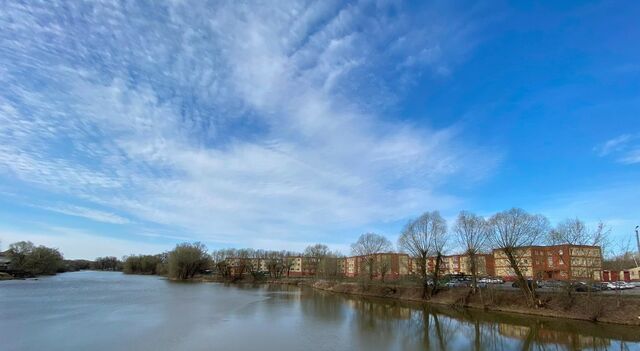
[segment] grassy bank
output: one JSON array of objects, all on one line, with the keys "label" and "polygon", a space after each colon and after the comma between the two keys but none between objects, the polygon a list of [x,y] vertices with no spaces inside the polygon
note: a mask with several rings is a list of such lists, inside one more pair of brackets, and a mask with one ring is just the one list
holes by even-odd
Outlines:
[{"label": "grassy bank", "polygon": [[595,294],[591,295],[581,294],[568,295],[560,293],[540,292],[539,299],[542,307],[536,308],[528,307],[520,292],[497,289],[483,289],[481,293],[471,294],[469,289],[459,288],[443,290],[428,300],[422,299],[422,288],[415,286],[374,283],[368,284],[323,280],[297,279],[281,279],[267,282],[274,284],[286,284],[312,287],[321,290],[344,294],[370,297],[394,299],[466,308],[543,316],[547,317],[564,318],[597,322],[640,326],[640,297]]}]

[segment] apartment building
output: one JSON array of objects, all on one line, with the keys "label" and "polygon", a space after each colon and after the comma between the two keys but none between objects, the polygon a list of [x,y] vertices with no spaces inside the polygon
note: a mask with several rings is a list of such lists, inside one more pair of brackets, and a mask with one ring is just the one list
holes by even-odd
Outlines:
[{"label": "apartment building", "polygon": [[[527,278],[549,280],[601,280],[602,264],[602,255],[600,247],[596,246],[573,245],[565,244],[550,246],[529,246],[516,249],[514,256],[523,275]],[[503,249],[493,249],[495,275],[502,277],[506,280],[513,280],[516,276]]]},{"label": "apartment building", "polygon": [[298,256],[292,257],[286,257],[288,269],[286,274],[290,277],[295,277],[312,276],[316,274],[317,267],[318,263],[318,259],[314,257]]},{"label": "apartment building", "polygon": [[[442,257],[442,261],[440,265],[440,274],[443,275],[447,274],[460,275],[472,275],[471,266],[471,257],[468,255],[449,255]],[[495,275],[493,254],[477,254],[476,257],[477,272],[479,276],[491,276]],[[427,270],[432,273],[435,269],[436,257],[429,257],[427,260]]]},{"label": "apartment building", "polygon": [[339,261],[338,266],[346,277],[356,277],[362,274],[369,275],[368,261],[370,258],[373,266],[373,275],[374,279],[388,279],[398,279],[413,273],[413,262],[407,254],[397,253],[379,253],[366,256],[353,256],[344,258]]}]

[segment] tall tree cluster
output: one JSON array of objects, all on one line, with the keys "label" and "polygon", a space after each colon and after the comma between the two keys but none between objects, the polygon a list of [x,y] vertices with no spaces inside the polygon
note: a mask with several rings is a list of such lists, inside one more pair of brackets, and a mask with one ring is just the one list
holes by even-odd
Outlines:
[{"label": "tall tree cluster", "polygon": [[52,275],[64,269],[64,259],[62,254],[58,249],[41,246],[35,246],[31,241],[22,241],[11,244],[8,250],[8,254],[11,259],[11,270],[20,271],[34,275]]}]

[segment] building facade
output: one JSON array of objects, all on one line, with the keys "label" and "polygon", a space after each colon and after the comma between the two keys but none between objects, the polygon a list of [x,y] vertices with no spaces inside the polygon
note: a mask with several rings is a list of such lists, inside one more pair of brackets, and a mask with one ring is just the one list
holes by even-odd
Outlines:
[{"label": "building facade", "polygon": [[[526,278],[548,280],[602,280],[602,254],[599,246],[566,245],[542,246],[534,246],[522,247],[514,250],[514,258],[521,272]],[[495,275],[502,277],[506,280],[513,280],[517,277],[503,249],[494,249],[493,253],[495,269]]]},{"label": "building facade", "polygon": [[[440,265],[440,274],[445,275],[445,274],[458,275],[471,275],[472,273],[471,257],[468,255],[449,255],[442,257],[442,261]],[[491,276],[495,275],[494,262],[493,254],[476,254],[476,260],[477,274],[480,276]],[[435,269],[435,265],[436,257],[429,257],[427,260],[427,269],[431,274]]]},{"label": "building facade", "polygon": [[369,263],[371,266],[373,279],[398,279],[413,273],[413,262],[407,254],[399,253],[379,253],[377,254],[362,256],[354,256],[343,258],[339,264],[345,277],[357,277],[363,275],[367,276],[370,274],[369,269]]}]

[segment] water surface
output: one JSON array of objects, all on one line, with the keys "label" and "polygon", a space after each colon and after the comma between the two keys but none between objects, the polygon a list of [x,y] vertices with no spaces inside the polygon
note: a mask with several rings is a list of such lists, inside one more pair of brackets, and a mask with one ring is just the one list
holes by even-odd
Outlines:
[{"label": "water surface", "polygon": [[209,283],[176,283],[152,276],[132,276],[108,272],[76,272],[33,280],[0,282],[0,350],[234,350],[458,350],[640,350],[640,328],[463,310],[436,308],[384,300],[356,298],[295,287],[237,286]]}]

